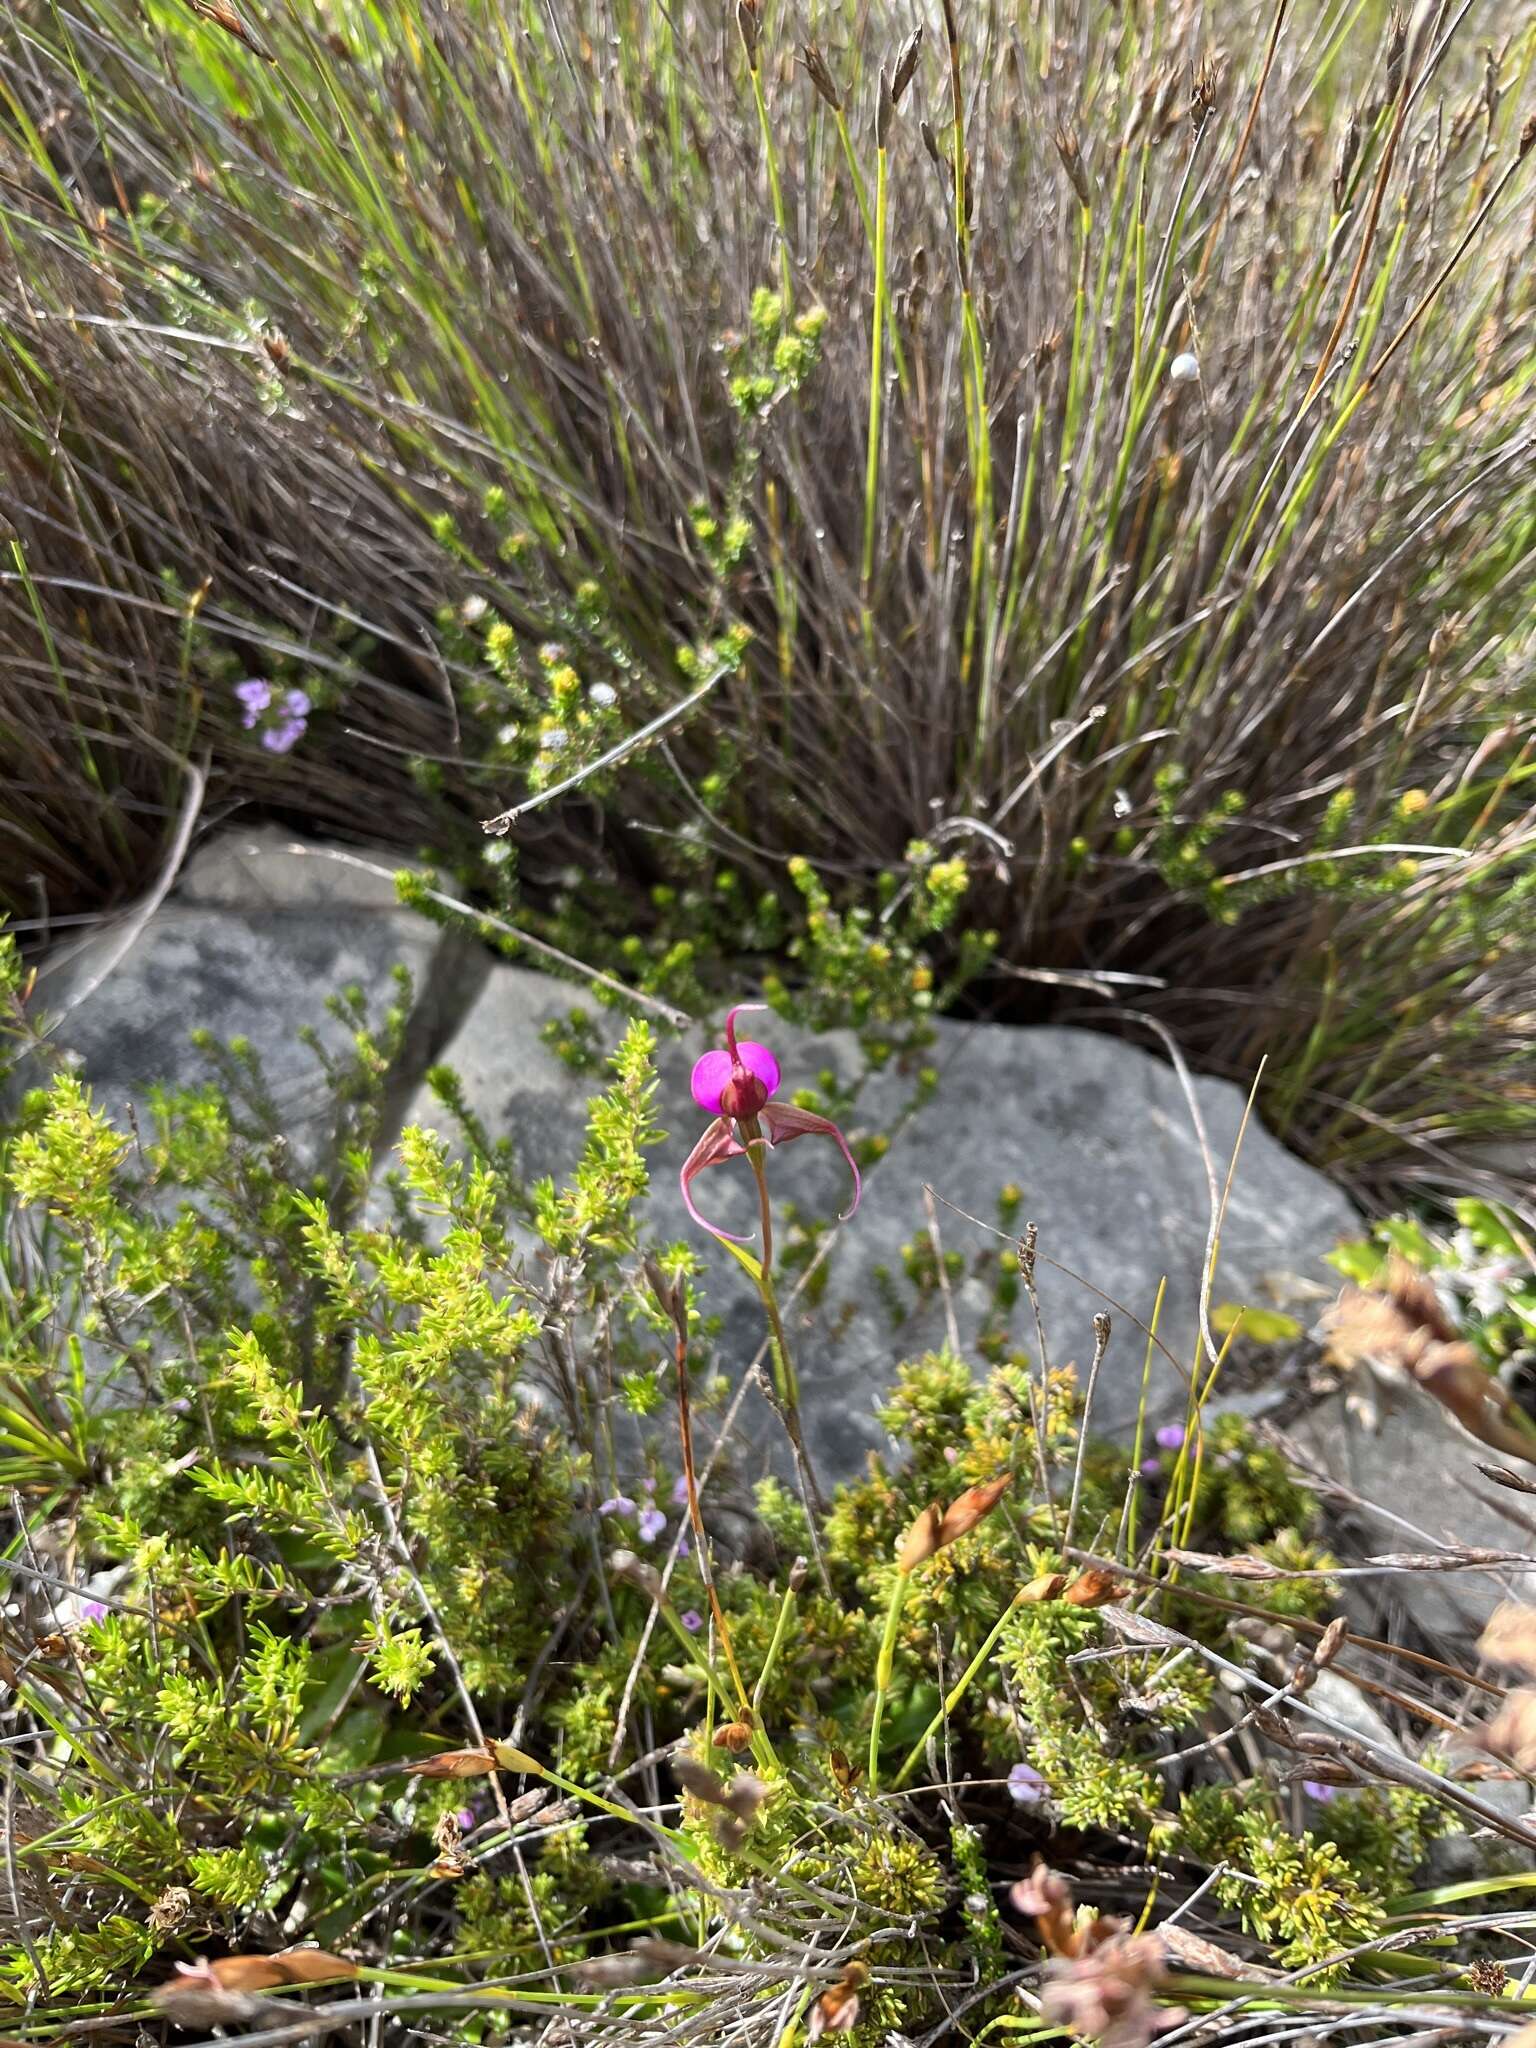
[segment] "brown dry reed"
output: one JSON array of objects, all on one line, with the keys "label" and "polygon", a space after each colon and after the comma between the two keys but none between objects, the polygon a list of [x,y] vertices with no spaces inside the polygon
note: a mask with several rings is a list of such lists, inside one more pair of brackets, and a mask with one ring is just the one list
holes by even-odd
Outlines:
[{"label": "brown dry reed", "polygon": [[[1389,20],[1381,5],[1248,0],[932,10],[919,47],[910,7],[837,0],[804,23],[781,6],[433,0],[195,14],[158,0],[0,0],[0,826],[0,894],[24,918],[86,912],[140,885],[189,815],[262,803],[328,832],[415,844],[524,793],[485,785],[461,685],[433,632],[439,608],[483,597],[531,644],[589,579],[634,675],[634,728],[682,696],[676,649],[737,620],[753,631],[744,664],[593,806],[581,794],[526,820],[529,886],[573,858],[628,885],[636,928],[673,839],[783,895],[794,854],[856,896],[921,833],[974,860],[968,915],[1000,934],[991,999],[1022,1015],[1150,1012],[1208,1067],[1264,1082],[1270,1119],[1371,1193],[1465,1180],[1535,1121],[1530,596],[1535,536],[1528,392],[1532,195],[1520,156],[1536,3]],[[376,647],[345,700],[290,757],[262,756],[206,685],[199,634],[258,672],[342,619],[365,624]],[[787,276],[794,305],[831,315],[816,370],[749,420],[733,403],[719,340]],[[881,404],[869,405],[873,136],[881,66],[914,105],[888,132],[890,337]],[[722,579],[692,521],[696,506],[748,521],[746,552]],[[861,494],[869,419],[882,437],[869,586]],[[530,545],[507,562],[480,507],[494,486]],[[434,761],[430,800],[409,763]]]}]

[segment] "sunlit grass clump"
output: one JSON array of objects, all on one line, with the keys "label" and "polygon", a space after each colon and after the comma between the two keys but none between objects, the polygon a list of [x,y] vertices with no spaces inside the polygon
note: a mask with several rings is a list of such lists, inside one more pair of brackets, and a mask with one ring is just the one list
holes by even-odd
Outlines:
[{"label": "sunlit grass clump", "polygon": [[[0,43],[0,503],[16,534],[0,595],[10,903],[28,918],[88,907],[136,882],[191,814],[238,791],[339,831],[436,846],[466,887],[581,955],[689,1000],[748,955],[794,975],[807,915],[790,863],[808,860],[839,909],[882,909],[924,860],[965,864],[967,929],[997,934],[985,996],[1022,1015],[1133,1004],[1172,1025],[1202,1062],[1250,1077],[1262,1054],[1270,1119],[1365,1184],[1454,1178],[1475,1151],[1532,1130],[1529,348],[1530,0],[1505,8],[1490,49],[1473,11],[1240,0],[1144,8],[1071,0],[1002,17],[977,5],[858,8],[485,4],[228,11],[8,0]],[[256,677],[305,697],[309,726],[286,753],[243,725],[235,686]]]}]

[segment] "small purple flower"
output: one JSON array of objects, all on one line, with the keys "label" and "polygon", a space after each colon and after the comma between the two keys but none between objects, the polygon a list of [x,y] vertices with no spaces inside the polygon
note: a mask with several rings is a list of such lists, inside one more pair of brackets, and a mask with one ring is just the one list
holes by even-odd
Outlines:
[{"label": "small purple flower", "polygon": [[703,1617],[695,1610],[691,1608],[682,1612],[679,1618],[683,1626],[688,1632],[697,1634],[705,1627]]},{"label": "small purple flower", "polygon": [[734,1022],[743,1009],[762,1009],[765,1005],[747,1004],[732,1007],[725,1024],[726,1047],[705,1052],[693,1067],[691,1086],[696,1103],[713,1117],[684,1164],[680,1178],[684,1204],[693,1220],[716,1237],[733,1242],[747,1241],[709,1222],[695,1206],[691,1184],[704,1169],[748,1153],[753,1144],[773,1147],[807,1135],[828,1136],[838,1145],[853,1175],[853,1200],[842,1220],[847,1220],[858,1207],[862,1189],[859,1170],[846,1138],[835,1122],[806,1110],[772,1102],[781,1080],[779,1064],[770,1050],[755,1042],[736,1039]]},{"label": "small purple flower", "polygon": [[662,1511],[651,1505],[640,1511],[638,1522],[638,1534],[641,1542],[650,1543],[663,1533],[667,1525],[667,1517]]},{"label": "small purple flower", "polygon": [[1155,1456],[1149,1456],[1141,1461],[1139,1469],[1142,1475],[1149,1478],[1157,1477],[1162,1471],[1162,1459]]},{"label": "small purple flower", "polygon": [[1045,1797],[1047,1789],[1046,1782],[1039,1772],[1026,1762],[1021,1761],[1013,1766],[1008,1775],[1008,1789],[1010,1797],[1016,1802],[1022,1804],[1037,1804]]},{"label": "small purple flower", "polygon": [[304,734],[312,705],[308,694],[300,688],[291,688],[282,693],[280,700],[275,700],[272,683],[265,678],[251,678],[236,685],[233,693],[243,708],[242,722],[247,731],[261,726],[261,744],[273,753],[287,753]]},{"label": "small purple flower", "polygon": [[598,1510],[599,1516],[620,1515],[633,1515],[636,1511],[636,1501],[620,1493],[605,1500],[599,1504]]},{"label": "small purple flower", "polygon": [[87,1625],[95,1625],[107,1619],[108,1610],[103,1602],[96,1600],[90,1600],[83,1603],[80,1610],[80,1620]]},{"label": "small purple flower", "polygon": [[680,1534],[677,1546],[677,1554],[679,1558],[686,1558],[692,1554],[692,1541],[688,1530],[684,1528]]},{"label": "small purple flower", "polygon": [[234,695],[243,707],[243,725],[248,730],[254,728],[260,716],[269,706],[272,700],[272,685],[264,678],[250,678],[234,686]]},{"label": "small purple flower", "polygon": [[1162,1450],[1177,1451],[1184,1445],[1186,1434],[1184,1427],[1177,1423],[1169,1423],[1156,1430],[1154,1440]]},{"label": "small purple flower", "polygon": [[454,1817],[461,1831],[468,1834],[477,1824],[477,1817],[473,1808],[465,1806],[457,1810]]},{"label": "small purple flower", "polygon": [[275,753],[289,752],[306,730],[306,721],[302,719],[287,719],[275,726],[267,728],[262,734],[262,744],[266,749]]},{"label": "small purple flower", "polygon": [[682,1474],[678,1477],[673,1486],[670,1496],[673,1504],[680,1507],[687,1504],[689,1496],[686,1474]]},{"label": "small purple flower", "polygon": [[1337,1787],[1320,1781],[1305,1779],[1301,1781],[1303,1790],[1310,1799],[1322,1804],[1327,1804],[1337,1796]]}]

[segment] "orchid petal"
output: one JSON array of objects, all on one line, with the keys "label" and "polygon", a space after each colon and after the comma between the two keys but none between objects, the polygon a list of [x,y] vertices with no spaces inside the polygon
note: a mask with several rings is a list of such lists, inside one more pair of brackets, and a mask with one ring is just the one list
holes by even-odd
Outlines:
[{"label": "orchid petal", "polygon": [[691,1192],[691,1183],[696,1176],[707,1168],[742,1154],[745,1149],[737,1139],[729,1121],[721,1116],[707,1127],[682,1167],[680,1177],[681,1190],[685,1206],[693,1220],[702,1228],[723,1241],[740,1244],[751,1242],[751,1234],[742,1235],[729,1232],[705,1218],[695,1205]]},{"label": "orchid petal", "polygon": [[721,1114],[721,1093],[731,1078],[732,1064],[730,1053],[717,1047],[704,1053],[695,1064],[692,1070],[690,1085],[693,1098],[700,1108],[715,1116]]},{"label": "orchid petal", "polygon": [[858,1208],[862,1192],[862,1184],[858,1165],[840,1128],[831,1120],[794,1106],[770,1104],[763,1109],[760,1119],[771,1146],[807,1135],[829,1136],[838,1146],[851,1170],[854,1186],[853,1201],[839,1220],[848,1221]]}]

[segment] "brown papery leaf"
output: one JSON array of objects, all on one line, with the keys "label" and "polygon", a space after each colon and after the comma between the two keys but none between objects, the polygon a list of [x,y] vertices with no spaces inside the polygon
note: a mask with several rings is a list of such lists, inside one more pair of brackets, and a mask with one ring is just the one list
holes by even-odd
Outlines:
[{"label": "brown papery leaf", "polygon": [[1090,1567],[1066,1587],[1061,1597],[1065,1604],[1090,1608],[1106,1604],[1119,1598],[1125,1589],[1124,1584],[1110,1572],[1098,1567]]},{"label": "brown papery leaf", "polygon": [[1011,1483],[1011,1474],[1005,1473],[987,1481],[974,1485],[961,1494],[943,1513],[938,1526],[937,1538],[939,1547],[946,1547],[974,1529],[996,1505]]},{"label": "brown papery leaf", "polygon": [[1474,1438],[1501,1452],[1536,1464],[1536,1425],[1518,1408],[1508,1390],[1482,1366],[1468,1344],[1431,1344],[1413,1370],[1418,1381]]},{"label": "brown papery leaf", "polygon": [[1060,1597],[1067,1583],[1066,1573],[1057,1571],[1043,1574],[1026,1584],[1016,1596],[1016,1604],[1034,1604],[1056,1600]]},{"label": "brown papery leaf", "polygon": [[1477,1732],[1478,1738],[1490,1752],[1512,1763],[1523,1772],[1529,1773],[1536,1769],[1536,1690],[1518,1689],[1509,1694],[1493,1720]]},{"label": "brown papery leaf", "polygon": [[1491,1615],[1478,1641],[1478,1653],[1488,1661],[1520,1671],[1528,1676],[1536,1677],[1536,1609],[1519,1602],[1509,1601],[1498,1606]]},{"label": "brown papery leaf", "polygon": [[227,0],[189,0],[192,11],[200,18],[210,21],[243,44],[264,61],[271,63],[277,61],[255,38],[245,22]]},{"label": "brown papery leaf", "polygon": [[898,1549],[896,1559],[898,1570],[908,1575],[920,1564],[934,1555],[940,1546],[939,1534],[943,1511],[936,1501],[925,1508],[909,1528]]},{"label": "brown papery leaf", "polygon": [[403,1767],[405,1774],[431,1779],[461,1779],[490,1774],[497,1768],[496,1758],[487,1747],[444,1752]]}]

